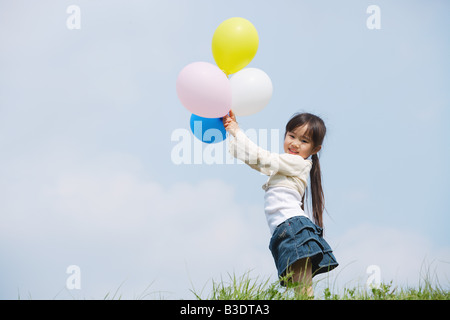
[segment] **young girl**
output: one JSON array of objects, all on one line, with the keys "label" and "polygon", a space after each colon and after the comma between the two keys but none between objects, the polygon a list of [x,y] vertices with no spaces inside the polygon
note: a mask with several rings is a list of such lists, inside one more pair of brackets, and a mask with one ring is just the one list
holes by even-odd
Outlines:
[{"label": "young girl", "polygon": [[[272,235],[269,247],[272,253],[282,285],[286,285],[285,280],[297,284],[297,293],[312,295],[312,276],[332,270],[338,266],[337,262],[328,243],[323,239],[323,223],[322,216],[324,209],[324,196],[321,183],[321,176],[319,160],[317,154],[321,147],[326,131],[325,123],[318,117],[308,113],[302,113],[293,116],[286,125],[284,145],[284,154],[271,153],[255,145],[239,128],[234,114],[231,110],[223,119],[224,127],[234,138],[229,141],[229,150],[232,155],[246,163],[252,168],[269,176],[268,180],[263,186],[265,193],[265,212],[270,231]],[[309,174],[311,184],[312,214],[304,211],[304,202],[305,194]]]}]

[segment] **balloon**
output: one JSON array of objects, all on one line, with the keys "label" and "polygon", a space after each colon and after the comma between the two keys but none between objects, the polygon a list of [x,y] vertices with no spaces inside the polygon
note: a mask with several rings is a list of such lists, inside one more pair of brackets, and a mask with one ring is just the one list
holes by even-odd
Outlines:
[{"label": "balloon", "polygon": [[231,103],[231,87],[227,76],[216,66],[210,63],[204,62],[194,62],[184,67],[179,74],[176,83],[176,89],[178,97],[181,102],[190,112],[203,117],[210,118],[215,118],[222,117],[227,114],[230,109]]},{"label": "balloon", "polygon": [[232,93],[232,104],[231,108],[236,116],[245,116],[254,114],[262,110],[269,102],[272,96],[273,89],[271,80],[265,72],[256,68],[247,68],[238,72],[231,77],[230,81]]},{"label": "balloon", "polygon": [[212,52],[217,65],[223,71],[228,75],[236,72],[247,66],[254,57],[258,48],[259,40],[257,31],[253,24],[243,18],[235,17],[226,20],[220,24],[214,33],[212,41]]},{"label": "balloon", "polygon": [[202,117],[192,114],[190,120],[190,127],[192,132],[196,138],[205,143],[217,143],[222,141],[226,139],[226,131],[221,118],[206,118]]}]

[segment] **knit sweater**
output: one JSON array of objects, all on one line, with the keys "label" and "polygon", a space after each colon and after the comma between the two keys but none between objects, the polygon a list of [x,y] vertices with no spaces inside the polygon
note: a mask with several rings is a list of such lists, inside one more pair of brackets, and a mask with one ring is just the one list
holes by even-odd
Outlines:
[{"label": "knit sweater", "polygon": [[268,151],[258,146],[249,139],[242,130],[238,129],[235,133],[235,138],[230,137],[229,146],[229,151],[233,156],[242,161],[254,169],[264,174],[270,176],[262,188],[266,191],[265,200],[265,211],[271,234],[278,224],[293,216],[300,215],[306,216],[311,219],[301,208],[301,200],[306,189],[308,176],[312,166],[312,161],[303,159],[301,156],[286,153],[282,154],[274,153]]}]

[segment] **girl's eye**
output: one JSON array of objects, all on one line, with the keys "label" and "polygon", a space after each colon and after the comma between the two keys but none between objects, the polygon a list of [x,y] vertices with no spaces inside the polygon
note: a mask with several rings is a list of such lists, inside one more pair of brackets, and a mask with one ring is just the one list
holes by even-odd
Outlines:
[{"label": "girl's eye", "polygon": [[304,143],[308,143],[308,141],[304,140],[301,141]]}]

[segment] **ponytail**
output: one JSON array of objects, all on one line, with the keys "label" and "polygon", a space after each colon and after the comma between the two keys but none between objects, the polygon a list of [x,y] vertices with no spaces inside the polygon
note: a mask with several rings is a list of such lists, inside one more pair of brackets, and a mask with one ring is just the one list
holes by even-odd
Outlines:
[{"label": "ponytail", "polygon": [[[320,171],[320,166],[319,157],[314,153],[311,157],[313,164],[311,170],[309,174],[309,179],[311,183],[311,197],[312,207],[313,213],[314,223],[323,229],[323,224],[322,215],[325,208],[325,198],[323,193],[322,184],[322,175]],[[305,202],[306,190],[302,198],[302,210],[305,210]]]},{"label": "ponytail", "polygon": [[[322,217],[325,206],[324,205],[324,195],[322,187],[321,179],[321,175],[320,164],[317,154],[311,156],[313,164],[310,173],[311,194],[312,202],[312,207],[314,223],[323,229],[323,222]],[[301,207],[304,211],[305,197],[307,192],[305,192],[302,198],[302,203]]]},{"label": "ponytail", "polygon": [[322,187],[321,176],[321,172],[319,159],[317,154],[314,154],[311,156],[312,160],[312,167],[310,173],[311,193],[312,203],[313,217],[315,222],[318,226],[323,228],[323,222],[322,217],[325,206],[324,203],[324,195]]},{"label": "ponytail", "polygon": [[[310,137],[312,143],[315,148],[322,145],[326,132],[326,127],[322,119],[315,115],[308,113],[301,113],[293,116],[286,125],[286,130],[285,137],[288,132],[292,132],[297,128],[305,126],[306,130],[304,134]],[[321,179],[321,169],[318,155],[316,154],[311,155],[312,163],[312,167],[310,173],[310,190],[313,218],[315,224],[322,228],[323,228],[323,223],[322,216],[325,209],[324,200],[324,196]],[[305,195],[307,194],[307,190],[305,190],[302,200],[302,208],[304,211]]]}]

